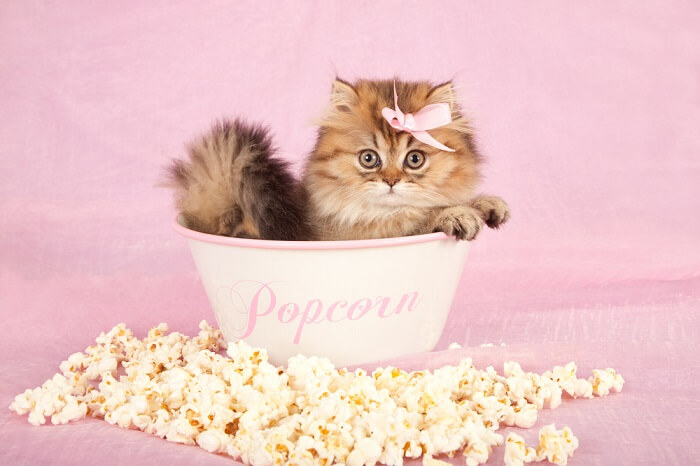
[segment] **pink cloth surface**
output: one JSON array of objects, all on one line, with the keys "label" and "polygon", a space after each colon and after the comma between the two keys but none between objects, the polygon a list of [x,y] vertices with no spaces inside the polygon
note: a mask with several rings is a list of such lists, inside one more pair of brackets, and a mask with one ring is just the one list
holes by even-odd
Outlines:
[{"label": "pink cloth surface", "polygon": [[[700,289],[700,7],[693,1],[605,2],[321,2],[267,4],[222,1],[178,2],[157,0],[150,2],[0,2],[0,310],[3,324],[0,342],[0,405],[8,406],[14,395],[51,377],[64,357],[89,345],[98,333],[123,320],[140,335],[161,320],[191,335],[200,319],[214,320],[185,244],[169,227],[173,212],[170,192],[156,187],[168,158],[183,155],[183,144],[220,116],[241,115],[271,125],[282,155],[299,164],[314,142],[314,119],[326,103],[332,76],[456,80],[460,97],[476,128],[479,146],[486,158],[484,191],[503,196],[512,205],[512,221],[499,232],[484,231],[475,243],[437,352],[406,357],[397,363],[408,368],[432,368],[470,356],[484,366],[514,359],[533,371],[576,360],[586,376],[592,368],[615,367],[627,379],[623,393],[595,400],[568,400],[559,409],[542,413],[536,427],[520,432],[530,442],[544,423],[570,426],[582,444],[570,464],[694,464],[698,462]],[[0,464],[231,464],[232,460],[90,419],[63,426],[32,427],[25,419],[0,408]],[[462,350],[444,351],[449,342],[461,342]],[[489,464],[503,461],[500,447]],[[480,349],[486,342],[508,345]]]}]

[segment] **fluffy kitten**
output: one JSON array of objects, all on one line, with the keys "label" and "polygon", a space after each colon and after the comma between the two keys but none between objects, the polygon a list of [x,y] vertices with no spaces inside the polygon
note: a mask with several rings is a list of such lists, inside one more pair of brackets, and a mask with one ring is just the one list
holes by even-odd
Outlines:
[{"label": "fluffy kitten", "polygon": [[453,121],[448,125],[428,131],[434,138],[456,152],[446,152],[421,142],[410,134],[393,129],[381,114],[384,107],[394,108],[393,81],[360,80],[353,85],[337,79],[334,84],[330,108],[321,122],[316,146],[308,161],[303,182],[309,201],[309,214],[318,239],[338,240],[391,237],[442,231],[461,239],[471,240],[477,235],[484,222],[490,227],[497,228],[509,219],[509,209],[505,202],[497,197],[474,195],[478,180],[480,156],[476,150],[469,127],[456,102],[452,82],[434,86],[426,82],[396,82],[399,106],[404,113],[414,113],[429,104],[449,103]]},{"label": "fluffy kitten", "polygon": [[426,82],[396,82],[399,106],[404,112],[413,113],[431,103],[449,103],[452,115],[451,124],[429,131],[432,136],[456,152],[446,152],[420,142],[410,134],[393,129],[382,116],[383,107],[394,108],[393,81],[360,80],[353,85],[338,79],[334,83],[330,107],[320,122],[317,143],[307,162],[301,184],[295,181],[284,162],[275,157],[270,138],[265,130],[239,121],[217,123],[212,130],[189,145],[189,161],[176,160],[170,168],[170,184],[175,190],[177,207],[191,229],[207,233],[229,236],[283,240],[339,240],[393,237],[442,231],[459,239],[473,240],[484,223],[495,229],[509,219],[509,208],[499,197],[475,196],[474,190],[479,178],[479,158],[467,123],[456,102],[452,83],[433,86]]},{"label": "fluffy kitten", "polygon": [[189,161],[175,160],[169,168],[169,185],[175,189],[176,206],[183,215],[189,228],[206,233],[228,236],[277,240],[307,240],[311,235],[305,216],[305,195],[302,188],[288,171],[287,162],[275,158],[270,136],[265,128],[246,124],[239,120],[217,122],[210,131],[188,146]]}]

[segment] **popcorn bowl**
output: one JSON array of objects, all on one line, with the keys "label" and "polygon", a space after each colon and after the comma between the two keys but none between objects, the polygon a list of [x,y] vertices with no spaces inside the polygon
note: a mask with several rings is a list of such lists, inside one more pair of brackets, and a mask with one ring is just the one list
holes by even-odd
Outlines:
[{"label": "popcorn bowl", "polygon": [[245,340],[249,344],[267,349],[271,362],[277,365],[286,363],[288,358],[300,354],[329,357],[337,366],[352,365],[432,350],[441,336],[466,260],[469,244],[440,233],[382,239],[343,241],[275,241],[226,237],[201,233],[187,228],[181,214],[172,222],[176,231],[186,238],[217,322],[227,341]]}]

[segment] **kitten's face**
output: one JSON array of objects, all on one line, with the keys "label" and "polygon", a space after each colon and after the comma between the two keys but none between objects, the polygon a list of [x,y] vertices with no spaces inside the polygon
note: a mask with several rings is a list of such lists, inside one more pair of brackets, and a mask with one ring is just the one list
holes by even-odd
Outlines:
[{"label": "kitten's face", "polygon": [[324,215],[347,215],[349,221],[365,216],[373,217],[402,208],[426,208],[459,204],[467,201],[478,178],[477,165],[478,157],[474,150],[467,126],[454,101],[453,87],[450,83],[436,87],[424,82],[396,82],[399,108],[405,113],[415,113],[427,104],[446,102],[451,105],[453,122],[449,125],[428,131],[434,138],[456,151],[446,152],[420,142],[409,133],[399,131],[391,127],[380,113],[385,106],[394,109],[393,81],[359,81],[353,86],[340,81],[335,82],[331,109],[322,122],[317,145],[307,168],[307,181],[310,193]]}]

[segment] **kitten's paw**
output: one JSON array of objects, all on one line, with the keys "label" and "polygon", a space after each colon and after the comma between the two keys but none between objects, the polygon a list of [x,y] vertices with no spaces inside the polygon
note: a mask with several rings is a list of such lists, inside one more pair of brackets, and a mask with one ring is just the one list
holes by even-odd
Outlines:
[{"label": "kitten's paw", "polygon": [[470,206],[479,211],[481,217],[490,228],[498,228],[509,220],[510,216],[510,209],[506,202],[501,198],[494,196],[480,196],[471,201]]},{"label": "kitten's paw", "polygon": [[444,209],[439,213],[434,222],[434,227],[433,231],[441,231],[458,239],[470,241],[474,239],[478,234],[484,222],[481,217],[480,212],[471,207],[465,206],[458,206]]}]

